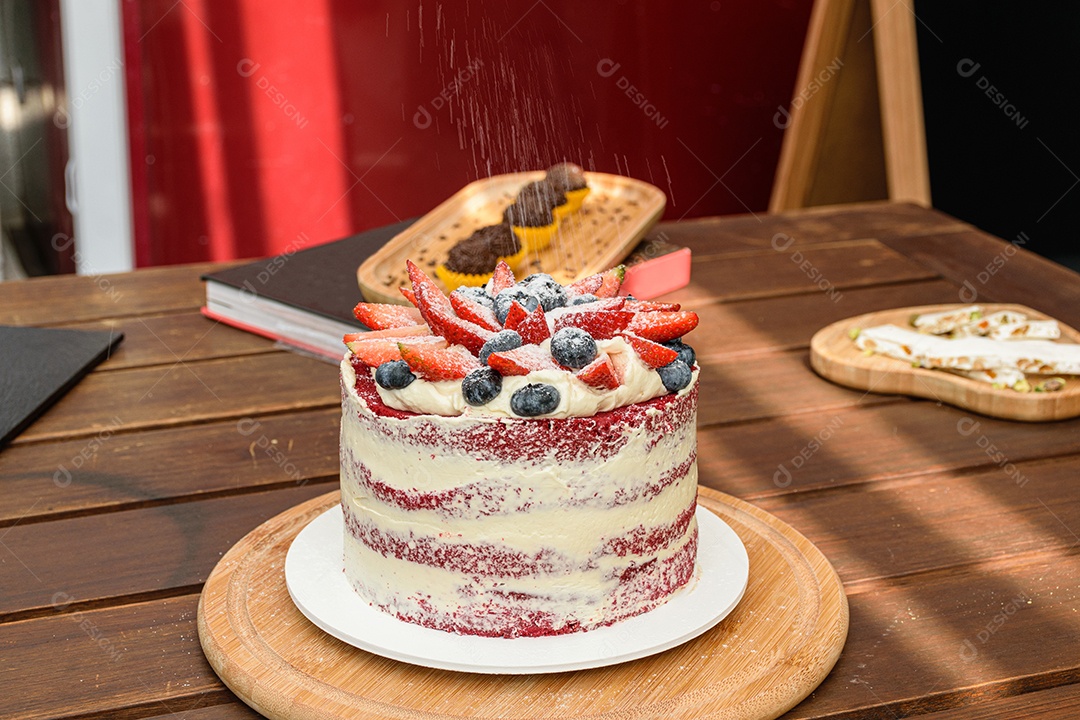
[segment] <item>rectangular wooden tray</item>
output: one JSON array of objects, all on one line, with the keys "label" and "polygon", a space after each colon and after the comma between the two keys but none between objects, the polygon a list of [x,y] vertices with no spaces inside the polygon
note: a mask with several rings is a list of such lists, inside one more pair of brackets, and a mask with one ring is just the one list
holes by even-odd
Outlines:
[{"label": "rectangular wooden tray", "polygon": [[[591,172],[585,174],[591,191],[580,209],[560,222],[557,235],[549,247],[526,257],[517,271],[518,277],[537,272],[547,272],[563,284],[606,269],[620,262],[658,221],[666,206],[666,198],[659,189],[645,182],[622,176]],[[359,285],[367,302],[406,303],[397,288],[408,283],[405,260],[409,258],[433,277],[436,266],[445,260],[451,247],[481,227],[501,222],[504,209],[512,202],[522,186],[531,181],[544,179],[544,170],[494,176],[472,182],[394,238],[362,264],[357,271]]]}]

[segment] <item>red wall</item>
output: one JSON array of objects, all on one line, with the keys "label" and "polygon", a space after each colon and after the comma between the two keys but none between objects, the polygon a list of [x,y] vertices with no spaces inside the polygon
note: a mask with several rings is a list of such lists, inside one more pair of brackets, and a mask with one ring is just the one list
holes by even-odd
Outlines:
[{"label": "red wall", "polygon": [[782,138],[772,116],[791,97],[811,0],[589,3],[552,0],[537,3],[488,0],[406,3],[383,0],[125,0],[124,14],[138,265],[268,255],[425,213],[469,181],[495,173],[541,168],[566,158],[596,170],[633,176],[656,184],[668,195],[668,219],[765,209]]}]

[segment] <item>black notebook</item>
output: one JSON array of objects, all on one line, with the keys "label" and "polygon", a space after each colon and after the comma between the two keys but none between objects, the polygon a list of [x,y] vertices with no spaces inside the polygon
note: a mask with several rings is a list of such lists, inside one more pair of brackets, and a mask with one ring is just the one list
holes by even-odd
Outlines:
[{"label": "black notebook", "polygon": [[41,415],[99,363],[108,357],[112,350],[123,338],[122,333],[114,332],[0,326],[0,442],[1,449]]},{"label": "black notebook", "polygon": [[363,299],[357,280],[356,272],[360,264],[413,222],[413,220],[371,230],[336,241],[205,275],[207,298],[204,314],[233,326],[268,337],[332,360],[340,360],[345,350],[342,341],[342,334],[367,330],[352,314],[353,307]]}]

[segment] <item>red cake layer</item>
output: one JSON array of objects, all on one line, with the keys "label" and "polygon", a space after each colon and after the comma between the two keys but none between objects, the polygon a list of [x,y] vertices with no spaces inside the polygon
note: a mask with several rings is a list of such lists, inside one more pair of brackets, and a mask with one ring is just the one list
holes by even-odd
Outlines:
[{"label": "red cake layer", "polygon": [[[393,442],[430,449],[434,455],[447,452],[459,453],[517,463],[525,461],[566,462],[595,461],[615,457],[629,440],[623,430],[626,426],[639,427],[657,442],[695,419],[698,388],[684,395],[670,394],[587,417],[532,419],[476,417],[462,427],[449,430],[444,423],[433,422],[426,416],[390,408],[381,401],[369,369],[354,358],[353,365],[356,375],[355,391],[376,417],[359,414],[358,418],[368,431],[382,435]],[[405,423],[383,422],[380,417],[409,421]]]}]

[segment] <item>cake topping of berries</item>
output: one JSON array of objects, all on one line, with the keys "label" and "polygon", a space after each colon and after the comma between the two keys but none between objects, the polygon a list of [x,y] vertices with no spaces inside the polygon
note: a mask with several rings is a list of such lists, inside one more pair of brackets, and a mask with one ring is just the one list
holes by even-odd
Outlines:
[{"label": "cake topping of berries", "polygon": [[678,359],[682,361],[689,367],[693,366],[696,361],[696,356],[695,352],[691,346],[678,339],[662,343],[664,346],[674,350],[678,353]]},{"label": "cake topping of berries", "polygon": [[521,336],[515,330],[502,330],[494,335],[487,341],[486,341],[479,354],[479,358],[480,362],[486,365],[490,354],[494,352],[501,352],[515,349],[521,347],[523,343]]},{"label": "cake topping of berries", "polygon": [[670,392],[677,392],[688,386],[692,379],[692,372],[689,366],[681,360],[677,359],[667,365],[657,369],[657,371],[666,389]]},{"label": "cake topping of berries", "polygon": [[502,375],[494,369],[489,367],[481,367],[471,372],[462,380],[461,387],[464,399],[470,406],[484,406],[500,394],[502,387]]},{"label": "cake topping of berries", "polygon": [[520,285],[528,290],[536,296],[545,311],[550,312],[556,308],[566,305],[567,295],[565,288],[550,275],[545,273],[534,273],[520,281]]},{"label": "cake topping of berries", "polygon": [[408,262],[410,285],[401,291],[412,306],[359,303],[354,312],[372,331],[346,334],[344,340],[352,355],[351,367],[372,373],[382,401],[396,409],[450,416],[465,414],[518,417],[585,416],[681,391],[694,384],[697,357],[682,337],[697,326],[698,316],[674,303],[635,299],[618,293],[625,273],[621,266],[563,286],[547,273],[535,273],[517,281],[508,265],[500,261],[486,287],[460,287],[449,295],[417,265]]},{"label": "cake topping of berries", "polygon": [[590,293],[583,294],[572,297],[569,303],[572,306],[588,304],[597,302],[598,298],[594,295]]},{"label": "cake topping of berries", "polygon": [[553,412],[559,405],[561,398],[559,391],[553,385],[542,383],[531,383],[514,391],[510,401],[511,407],[515,414],[524,417],[533,417]]},{"label": "cake topping of berries", "polygon": [[576,369],[581,369],[595,360],[598,353],[596,342],[588,332],[575,327],[563,327],[552,336],[550,345],[552,356],[562,365]]},{"label": "cake topping of berries", "polygon": [[512,305],[515,301],[527,312],[532,312],[540,303],[539,298],[527,288],[516,284],[500,292],[494,297],[494,307],[497,320],[501,323],[505,323]]},{"label": "cake topping of berries", "polygon": [[[494,308],[494,298],[484,287],[468,286],[461,286],[454,291],[451,296],[451,301],[454,295],[462,296],[482,305],[487,308],[493,310]],[[673,308],[678,310],[678,307]]]},{"label": "cake topping of berries", "polygon": [[382,387],[388,389],[400,389],[406,387],[416,380],[416,376],[410,369],[409,365],[403,360],[390,360],[379,365],[375,374],[375,380]]}]

